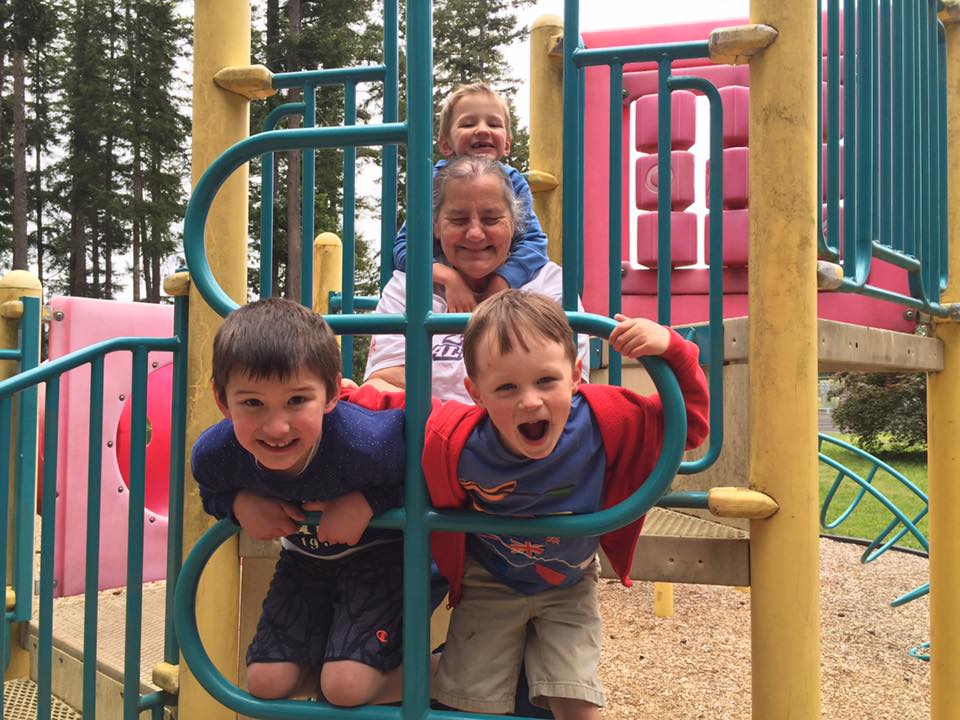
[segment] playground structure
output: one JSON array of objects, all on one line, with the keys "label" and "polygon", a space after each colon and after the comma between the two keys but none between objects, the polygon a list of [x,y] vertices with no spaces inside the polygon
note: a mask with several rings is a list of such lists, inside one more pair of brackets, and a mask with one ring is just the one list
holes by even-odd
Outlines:
[{"label": "playground structure", "polygon": [[[673,489],[694,492],[676,493],[668,501],[702,509],[712,501],[701,489],[745,483],[755,492],[712,493],[713,509],[750,518],[749,555],[741,555],[753,593],[754,682],[753,711],[756,718],[784,717],[819,718],[819,647],[815,628],[817,615],[816,380],[818,356],[823,368],[906,368],[930,371],[930,462],[931,632],[935,649],[932,658],[933,693],[930,716],[936,720],[949,717],[953,707],[960,706],[955,685],[960,637],[957,619],[948,614],[960,595],[960,584],[955,569],[960,552],[960,538],[951,524],[950,509],[957,503],[959,491],[946,480],[957,471],[958,460],[948,431],[960,421],[957,382],[959,344],[950,289],[941,295],[947,277],[957,277],[957,252],[949,255],[950,266],[935,264],[941,254],[925,245],[902,245],[895,251],[872,248],[871,209],[873,166],[868,164],[867,180],[846,181],[844,237],[857,239],[841,244],[830,232],[831,201],[827,201],[828,229],[819,252],[828,264],[822,266],[821,285],[866,288],[866,292],[920,310],[934,318],[936,339],[823,322],[817,327],[817,238],[821,233],[822,193],[818,186],[817,158],[825,154],[829,168],[834,150],[823,151],[817,111],[819,51],[815,3],[780,3],[757,0],[752,7],[753,26],[715,35],[708,48],[703,30],[698,41],[631,48],[578,47],[578,6],[571,1],[563,24],[564,136],[562,145],[546,131],[548,125],[556,126],[560,97],[555,84],[543,83],[544,76],[558,74],[560,61],[549,59],[561,28],[544,20],[533,30],[532,51],[546,61],[532,72],[534,114],[531,131],[531,167],[541,174],[532,176],[538,211],[556,254],[561,236],[564,244],[566,305],[571,308],[578,288],[577,260],[592,255],[583,252],[578,231],[582,224],[577,198],[584,184],[577,163],[568,164],[566,171],[557,163],[560,146],[567,147],[569,157],[598,157],[578,149],[578,67],[611,63],[615,69],[608,97],[615,97],[613,117],[623,112],[618,83],[620,69],[627,72],[629,64],[656,61],[659,87],[672,89],[688,81],[671,76],[671,63],[685,56],[750,59],[750,152],[754,160],[749,169],[749,241],[746,249],[750,303],[749,319],[731,319],[697,338],[711,354],[711,382],[722,370],[725,417],[724,451],[710,471],[683,475]],[[197,188],[187,220],[190,283],[180,276],[168,284],[168,291],[179,296],[174,339],[112,341],[111,349],[132,349],[134,357],[131,427],[132,447],[146,447],[146,383],[149,351],[175,352],[178,377],[174,381],[173,474],[178,475],[183,465],[184,432],[177,419],[187,418],[186,443],[191,442],[202,429],[216,420],[213,404],[206,401],[210,339],[221,315],[245,296],[246,157],[293,147],[406,142],[409,148],[408,217],[411,241],[426,247],[430,233],[429,196],[431,132],[429,2],[408,2],[408,36],[408,117],[405,123],[396,122],[396,36],[388,31],[397,24],[396,7],[387,7],[385,55],[386,106],[383,125],[334,128],[313,128],[308,102],[303,131],[269,131],[233,146],[246,135],[246,105],[248,98],[284,86],[249,66],[249,8],[240,0],[196,2],[195,86],[194,179]],[[207,566],[200,589],[181,586],[176,590],[189,600],[197,593],[195,619],[191,617],[194,603],[178,602],[181,637],[189,662],[181,663],[168,615],[165,661],[153,676],[162,691],[140,698],[139,679],[141,565],[129,563],[126,588],[128,593],[123,708],[125,718],[148,708],[158,717],[164,705],[176,703],[183,717],[225,717],[233,715],[220,704],[266,712],[265,717],[334,717],[337,712],[298,702],[258,703],[238,692],[223,690],[198,655],[196,639],[187,637],[192,623],[203,632],[203,647],[230,681],[236,680],[238,651],[236,625],[222,619],[241,615],[235,602],[251,593],[246,572],[251,557],[245,558],[242,584],[239,574],[239,546],[232,530],[218,525],[219,536],[205,534],[208,523],[191,488],[187,493],[182,514],[170,512],[171,547],[167,571],[168,579],[179,576],[180,538],[187,549],[203,535],[202,547],[211,550],[224,541]],[[63,359],[39,370],[29,348],[39,316],[38,290],[18,276],[6,288],[5,318],[22,313],[20,344],[9,342],[3,346],[22,348],[1,356],[7,361],[17,360],[26,371],[0,388],[0,429],[11,432],[11,396],[17,392],[20,415],[30,415],[33,382],[47,380],[45,447],[56,446],[59,386],[53,373],[94,357]],[[363,709],[358,717],[431,717],[425,703],[426,597],[415,589],[426,577],[413,571],[404,599],[408,618],[405,649],[408,658],[404,708]],[[349,273],[345,273],[341,306],[344,316],[330,318],[338,332],[407,331],[410,351],[425,354],[429,332],[463,321],[463,317],[429,318],[427,296],[412,291],[406,319],[350,317],[354,304]],[[951,88],[941,96],[952,104],[941,113],[951,124],[942,128],[931,123],[925,157],[937,155],[932,131],[943,132],[951,141],[938,147],[947,154],[951,174],[960,169],[955,123],[960,110],[953,106],[960,83],[953,69],[960,60],[960,36],[951,21],[960,15],[950,3],[945,12],[944,51],[948,77],[936,83],[935,62],[924,65],[922,88]],[[56,515],[54,496],[44,493],[39,642],[39,718],[50,712],[52,645],[51,631],[53,560],[46,551]],[[17,532],[17,540],[8,544],[8,621],[25,622],[32,616],[29,600],[32,568],[23,559],[23,510],[28,507],[32,522],[32,500],[19,486],[14,489],[11,513],[2,515],[9,528]],[[404,526],[407,533],[406,559],[415,568],[426,552],[427,528],[453,527],[456,521],[427,512],[417,467],[408,467],[406,521],[394,515],[384,521]],[[948,234],[932,199],[945,177],[934,167],[918,164],[915,174],[927,192],[913,195],[925,235],[959,237],[960,228],[952,207]],[[423,363],[408,363],[408,385],[411,397],[407,429],[422,428],[426,410],[425,395],[430,373]],[[891,295],[897,289],[867,287],[872,253],[907,271],[909,295]],[[657,259],[670,256],[671,192],[658,194]],[[936,18],[928,2],[911,4],[911,41],[919,48],[926,31],[936,31]],[[20,423],[14,452],[18,474],[30,474],[31,440],[28,424]],[[619,279],[624,258],[620,252],[609,253],[609,313],[622,296]],[[90,716],[95,705],[96,663],[84,664],[83,714]],[[658,142],[658,177],[671,177],[670,135],[661,132]],[[613,237],[615,248],[622,249],[622,208],[611,203],[608,229],[599,233]],[[25,677],[26,651],[15,642],[3,640],[13,655],[7,677]],[[410,268],[410,287],[426,289],[429,270],[427,251]],[[144,485],[131,482],[129,517],[143,517]],[[625,382],[634,382],[635,367],[620,368],[615,356],[606,360],[605,374],[615,382],[622,371]],[[878,54],[866,29],[845,47],[860,46],[862,55],[873,59]],[[142,522],[131,522],[130,557],[136,556],[143,542]],[[572,520],[567,531],[597,530],[600,519],[586,516]],[[610,324],[577,316],[581,328],[602,336]],[[610,156],[619,159],[623,133],[611,123]],[[131,452],[130,478],[143,477],[144,453]],[[657,263],[658,290],[669,284],[672,263]],[[867,257],[860,253],[862,225],[850,225],[858,212],[866,217]],[[304,282],[303,302],[325,299],[311,282]],[[180,507],[181,477],[171,480],[171,508]],[[44,458],[44,486],[52,487],[57,465]],[[762,511],[763,496],[773,499],[780,512],[761,520]],[[876,7],[866,6],[859,17],[865,28],[874,27]],[[92,388],[102,384],[103,361],[93,359]],[[672,127],[669,117],[670,102],[659,101],[661,117],[660,128]],[[384,243],[392,242],[391,205],[386,203]],[[96,607],[96,578],[86,584],[87,607]],[[96,647],[96,615],[84,641],[85,650]],[[873,147],[873,136],[852,142],[847,131],[847,147]],[[350,85],[369,75],[345,72],[339,79]],[[420,455],[416,433],[408,433],[410,456]],[[669,380],[650,367],[662,391],[669,394]],[[872,116],[873,105],[869,94],[859,117]],[[206,557],[186,569],[187,574],[197,577]],[[848,120],[860,96],[852,94],[846,103]],[[99,476],[99,455],[91,451],[88,460]],[[312,218],[304,218],[305,237],[313,236]],[[304,266],[306,279],[311,277],[312,260],[308,253]],[[658,497],[648,497],[635,504],[633,510],[653,503]],[[347,256],[353,240],[345,229],[344,251]],[[927,102],[940,103],[940,95],[930,90]],[[189,306],[189,348],[187,342],[185,306]],[[747,426],[763,426],[764,433],[748,433]],[[839,114],[838,104],[827,99],[828,110]],[[711,253],[711,257],[723,257],[725,245]],[[557,226],[558,209],[562,208],[563,230]],[[619,205],[620,189],[608,193]],[[664,448],[665,466],[674,449]],[[321,78],[305,78],[308,89]],[[201,170],[210,166],[216,171],[200,177]],[[719,449],[715,431],[710,450]],[[104,411],[93,401],[91,414]],[[737,482],[716,482],[717,478],[736,478]],[[219,286],[208,273],[215,267]],[[217,193],[220,181],[236,168]],[[231,87],[235,92],[215,88],[214,76],[221,88]],[[850,197],[868,200],[855,206]],[[14,640],[19,629],[14,626],[9,637]],[[835,2],[826,11],[839,13]],[[788,563],[791,584],[784,580]],[[898,5],[899,21],[907,16]],[[826,31],[828,47],[834,29]],[[938,46],[924,45],[929,54]],[[719,235],[711,227],[711,241]],[[829,74],[837,64],[827,63]],[[708,311],[714,321],[716,307]],[[670,479],[665,471],[657,479]],[[206,694],[213,691],[219,703]],[[610,182],[620,182],[614,172]],[[715,181],[710,188],[720,194]],[[662,317],[662,306],[653,314]],[[775,39],[768,29],[776,28]]]}]

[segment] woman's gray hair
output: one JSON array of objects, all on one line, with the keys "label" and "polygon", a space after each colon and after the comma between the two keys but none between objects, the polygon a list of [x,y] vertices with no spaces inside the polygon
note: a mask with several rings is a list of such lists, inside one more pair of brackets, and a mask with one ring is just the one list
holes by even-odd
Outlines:
[{"label": "woman's gray hair", "polygon": [[438,171],[433,183],[433,220],[437,221],[440,209],[445,202],[448,183],[453,180],[473,180],[489,175],[496,177],[500,183],[501,194],[512,221],[514,229],[513,238],[517,238],[525,232],[527,224],[527,213],[515,193],[510,180],[500,164],[485,157],[469,156],[460,156],[450,161]]}]

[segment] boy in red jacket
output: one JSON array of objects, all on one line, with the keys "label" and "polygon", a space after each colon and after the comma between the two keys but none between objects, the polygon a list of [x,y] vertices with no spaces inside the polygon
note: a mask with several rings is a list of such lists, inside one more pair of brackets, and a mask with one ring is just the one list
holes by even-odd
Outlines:
[{"label": "boy in red jacket", "polygon": [[[595,512],[626,499],[648,476],[658,457],[664,432],[659,397],[642,397],[626,389],[602,385],[582,385],[570,326],[559,304],[543,295],[509,289],[484,301],[475,311],[464,333],[465,384],[476,406],[450,402],[435,407],[427,425],[422,465],[435,508],[470,508],[479,512],[515,517]],[[597,546],[601,544],[617,574],[626,579],[643,519],[598,538],[519,537],[496,534],[433,533],[433,557],[450,583],[450,602],[455,608],[432,694],[444,704],[470,712],[512,713],[518,672],[524,660],[533,703],[548,708],[558,720],[598,719],[605,699],[597,674],[602,631],[597,602]],[[653,321],[616,316],[619,324],[610,335],[610,345],[627,357],[661,356],[675,372],[685,399],[688,423],[687,448],[697,447],[707,435],[708,394],[695,345]]]}]

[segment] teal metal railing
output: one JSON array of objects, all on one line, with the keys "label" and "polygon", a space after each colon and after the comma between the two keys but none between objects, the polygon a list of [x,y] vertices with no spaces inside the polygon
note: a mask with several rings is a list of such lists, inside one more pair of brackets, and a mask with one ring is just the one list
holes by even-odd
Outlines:
[{"label": "teal metal railing", "polygon": [[[882,460],[851,444],[830,435],[820,433],[818,446],[820,462],[837,471],[836,475],[824,498],[820,512],[820,525],[827,530],[834,530],[850,517],[866,497],[871,497],[891,514],[891,520],[867,546],[861,557],[861,562],[866,563],[872,562],[907,536],[912,536],[924,551],[929,551],[928,540],[918,526],[928,513],[928,498],[925,492],[901,473]],[[918,509],[912,513],[907,512],[888,497],[877,485],[878,477],[885,477],[902,486],[917,501]],[[866,475],[862,475],[832,457],[824,448],[825,444],[840,448],[867,463],[868,469]],[[831,509],[838,492],[845,482],[853,483],[857,490],[846,506],[831,518]],[[890,603],[894,608],[929,593],[929,582],[898,597]]]},{"label": "teal metal railing", "polygon": [[[566,0],[564,17],[563,114],[564,157],[578,157],[576,167],[565,164],[563,176],[563,197],[577,199],[563,204],[564,308],[575,311],[583,282],[583,124],[584,68],[603,65],[610,68],[609,146],[608,271],[609,280],[608,297],[610,315],[621,311],[622,206],[623,69],[627,63],[656,62],[658,69],[658,266],[657,271],[658,323],[671,325],[671,270],[672,244],[671,221],[671,91],[685,89],[700,92],[708,98],[710,110],[710,193],[708,201],[710,214],[710,258],[722,258],[723,237],[723,164],[722,141],[723,109],[716,86],[701,77],[672,76],[673,60],[709,58],[708,41],[586,49],[579,34],[579,0]],[[710,438],[706,453],[697,460],[681,463],[680,474],[691,474],[704,471],[718,460],[723,444],[723,357],[722,262],[712,262],[709,271],[709,320],[705,326],[679,329],[702,348],[701,362],[708,366]],[[622,381],[622,358],[610,349],[607,381],[618,386]]]},{"label": "teal metal railing", "polygon": [[[87,472],[86,564],[84,590],[84,650],[82,708],[84,718],[96,718],[98,587],[103,429],[104,358],[114,352],[132,353],[131,430],[124,672],[124,718],[136,718],[145,709],[159,719],[165,706],[176,704],[176,697],[161,692],[140,696],[141,629],[143,570],[143,529],[147,433],[146,396],[149,352],[172,352],[174,365],[174,394],[172,411],[166,614],[172,618],[172,605],[182,550],[182,512],[184,455],[186,298],[176,299],[174,338],[119,338],[103,341],[37,367],[38,337],[39,300],[24,297],[22,373],[0,383],[0,430],[8,431],[14,424],[11,411],[15,396],[20,402],[16,419],[17,453],[12,482],[18,506],[15,518],[13,587],[16,594],[16,607],[5,616],[8,622],[25,622],[32,618],[34,536],[36,459],[37,387],[45,383],[43,486],[41,518],[37,667],[38,700],[37,719],[49,720],[52,710],[54,561],[57,499],[58,442],[61,379],[64,373],[88,365],[90,369],[90,427]],[[171,625],[164,636],[164,660],[175,665],[179,660],[179,647]],[[5,524],[7,513],[7,488],[11,487],[10,462],[4,462],[0,514]],[[7,547],[3,547],[0,558],[6,559]],[[10,454],[6,443],[1,453]],[[5,632],[2,642],[10,641]]]},{"label": "teal metal railing", "polygon": [[[825,181],[826,219],[818,240],[821,257],[842,264],[843,280],[839,289],[893,302],[938,316],[946,316],[950,310],[939,303],[947,279],[946,122],[946,56],[943,28],[937,16],[938,0],[881,0],[877,2],[845,2],[826,0],[826,104],[820,118],[826,117],[826,162],[821,157],[821,192]],[[909,295],[868,284],[873,259],[888,261],[907,273]]]}]

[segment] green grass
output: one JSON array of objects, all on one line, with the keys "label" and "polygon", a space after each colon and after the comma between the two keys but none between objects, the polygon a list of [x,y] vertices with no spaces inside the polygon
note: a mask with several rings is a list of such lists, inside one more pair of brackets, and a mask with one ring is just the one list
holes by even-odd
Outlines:
[{"label": "green grass", "polygon": [[[871,496],[865,495],[851,515],[835,529],[821,531],[831,534],[873,540],[892,518],[886,508]],[[923,492],[927,493],[927,461],[925,451],[907,452],[883,452],[878,457],[917,485]],[[884,471],[879,469],[873,484],[911,519],[923,507],[923,503],[914,493]],[[826,454],[865,478],[872,464],[846,450],[824,442],[823,449]],[[833,499],[827,519],[831,521],[840,515],[854,498],[859,487],[853,481],[845,479]],[[819,468],[821,505],[837,474],[833,468],[820,461]],[[899,541],[898,545],[918,549],[923,548],[909,532]],[[926,516],[918,526],[925,537],[928,532],[928,524]],[[840,439],[850,442],[846,436],[838,435]]]}]

